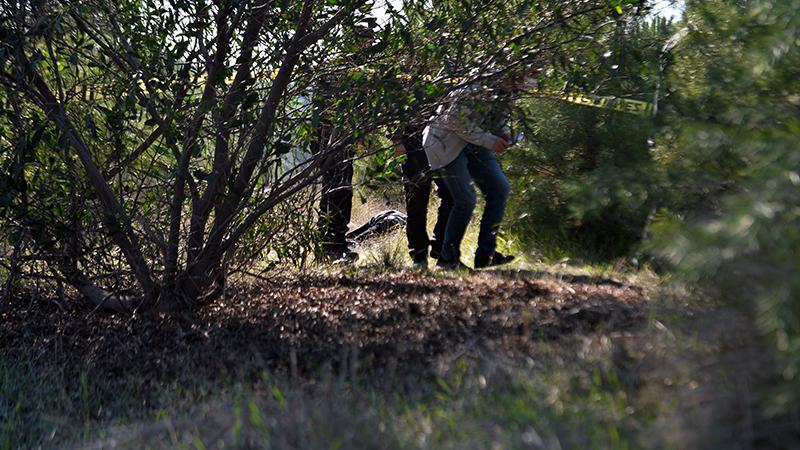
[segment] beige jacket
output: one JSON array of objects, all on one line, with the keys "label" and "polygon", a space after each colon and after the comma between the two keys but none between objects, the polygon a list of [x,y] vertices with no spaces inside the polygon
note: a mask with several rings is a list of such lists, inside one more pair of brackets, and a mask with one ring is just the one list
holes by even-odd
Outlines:
[{"label": "beige jacket", "polygon": [[[474,98],[474,90],[469,88],[463,88],[453,92],[447,96],[444,102],[437,110],[437,114],[423,132],[423,146],[431,168],[435,170],[445,166],[457,158],[461,152],[468,143],[491,149],[499,137],[479,127],[483,120],[486,112],[477,111],[469,106],[469,100]],[[488,110],[489,105],[485,105]]]}]

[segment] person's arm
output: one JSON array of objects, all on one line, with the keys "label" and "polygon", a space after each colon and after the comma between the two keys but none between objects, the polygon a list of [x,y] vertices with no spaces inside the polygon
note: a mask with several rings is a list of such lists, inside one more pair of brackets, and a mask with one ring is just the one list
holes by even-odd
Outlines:
[{"label": "person's arm", "polygon": [[453,132],[457,134],[462,139],[473,144],[489,149],[497,153],[501,153],[511,145],[506,138],[494,135],[493,133],[486,131],[469,119],[471,112],[468,108],[456,104],[453,112],[459,117],[460,126],[456,126]]},{"label": "person's arm", "polygon": [[509,142],[502,137],[496,136],[494,134],[479,129],[471,131],[453,131],[464,140],[471,143],[491,150],[498,153],[502,152],[510,146]]}]

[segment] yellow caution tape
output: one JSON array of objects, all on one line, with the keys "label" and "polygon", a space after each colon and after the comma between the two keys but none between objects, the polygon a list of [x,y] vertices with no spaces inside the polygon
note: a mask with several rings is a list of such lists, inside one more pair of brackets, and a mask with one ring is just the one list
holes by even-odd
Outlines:
[{"label": "yellow caution tape", "polygon": [[[547,97],[557,99],[579,105],[606,109],[643,116],[655,116],[656,110],[653,103],[610,96],[601,96],[589,94],[570,93],[561,91],[554,91],[535,88],[529,92]],[[84,100],[93,100],[103,98],[102,94],[97,91],[92,87],[82,89],[78,96]],[[273,79],[277,71],[256,73],[254,79]],[[201,86],[205,84],[207,75],[204,73],[195,80],[195,86]],[[143,80],[138,80],[138,86],[142,91],[146,91]],[[232,84],[233,80],[232,76],[225,79],[225,84]]]},{"label": "yellow caution tape", "polygon": [[588,94],[568,93],[535,89],[531,91],[536,94],[541,94],[547,97],[554,98],[571,103],[586,106],[607,109],[644,116],[655,115],[655,109],[653,104],[649,102],[636,100],[626,99],[613,96],[600,96]]}]

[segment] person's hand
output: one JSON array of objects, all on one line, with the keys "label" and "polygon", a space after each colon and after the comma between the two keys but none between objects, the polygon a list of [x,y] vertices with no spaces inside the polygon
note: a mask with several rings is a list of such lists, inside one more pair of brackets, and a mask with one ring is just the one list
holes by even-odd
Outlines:
[{"label": "person's hand", "polygon": [[502,138],[497,138],[495,142],[492,147],[492,151],[499,154],[500,153],[504,152],[510,145],[510,143],[506,140]]}]

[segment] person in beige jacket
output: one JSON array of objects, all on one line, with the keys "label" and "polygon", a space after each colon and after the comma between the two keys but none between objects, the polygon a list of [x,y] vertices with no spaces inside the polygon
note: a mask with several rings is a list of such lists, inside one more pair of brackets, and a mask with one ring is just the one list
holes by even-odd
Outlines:
[{"label": "person in beige jacket", "polygon": [[496,234],[503,218],[510,189],[510,184],[495,155],[503,152],[511,145],[507,130],[487,130],[482,127],[492,115],[507,105],[492,98],[491,92],[480,88],[466,87],[457,90],[450,94],[439,108],[436,116],[423,132],[423,145],[432,170],[439,170],[453,198],[453,207],[447,222],[442,250],[438,265],[446,269],[468,268],[460,260],[460,245],[475,208],[477,198],[472,182],[476,184],[485,198],[486,204],[481,220],[474,267],[479,268],[508,263],[514,258],[496,252]]}]

